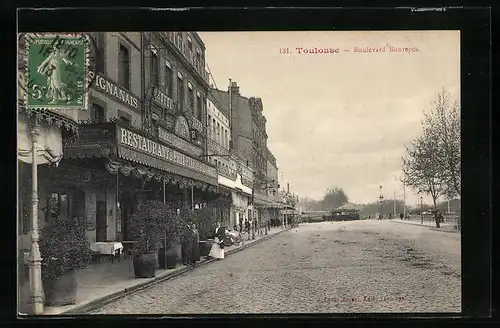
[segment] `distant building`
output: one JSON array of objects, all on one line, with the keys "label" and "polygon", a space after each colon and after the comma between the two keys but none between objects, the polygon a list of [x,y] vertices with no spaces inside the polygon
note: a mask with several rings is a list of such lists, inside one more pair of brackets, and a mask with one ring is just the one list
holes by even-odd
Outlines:
[{"label": "distant building", "polygon": [[[240,88],[235,81],[231,81],[227,92],[212,88],[210,92],[214,97],[217,102],[227,109],[230,118],[231,128],[231,143],[230,150],[248,162],[253,171],[253,203],[255,211],[248,210],[248,218],[257,219],[261,222],[267,222],[270,218],[269,208],[279,206],[274,196],[273,190],[277,190],[277,182],[278,170],[274,156],[267,147],[267,141],[268,137],[266,129],[267,120],[263,114],[263,103],[261,98],[252,97],[248,98],[241,95]],[[268,169],[268,162],[273,166]]]}]

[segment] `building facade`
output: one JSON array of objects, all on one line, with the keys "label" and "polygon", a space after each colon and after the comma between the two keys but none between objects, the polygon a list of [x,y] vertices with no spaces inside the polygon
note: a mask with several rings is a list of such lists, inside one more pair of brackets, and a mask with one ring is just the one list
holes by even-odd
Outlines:
[{"label": "building facade", "polygon": [[[230,82],[227,92],[215,89],[210,90],[218,102],[222,104],[228,104],[228,109],[231,125],[231,142],[232,150],[245,161],[249,163],[253,173],[253,179],[252,188],[253,192],[252,199],[252,207],[247,213],[247,217],[251,220],[256,220],[261,224],[265,224],[270,220],[271,216],[269,209],[271,208],[278,209],[281,205],[276,197],[278,182],[278,171],[275,158],[266,145],[268,137],[266,129],[267,120],[263,114],[263,103],[261,98],[252,97],[248,98],[240,94],[240,88],[235,80]],[[268,166],[270,161],[271,167]]]},{"label": "building facade", "polygon": [[[218,169],[218,179],[219,185],[229,188],[231,192],[231,204],[227,211],[227,215],[222,215],[222,222],[223,226],[230,227],[237,226],[249,217],[247,213],[252,209],[251,201],[253,174],[251,167],[247,166],[246,161],[240,158],[230,147],[232,144],[231,127],[228,106],[223,105],[212,92],[209,92],[207,110],[207,127],[208,131],[207,150],[209,161],[216,165]],[[224,213],[227,209],[222,209]]]},{"label": "building facade", "polygon": [[[58,166],[41,167],[39,175],[40,196],[39,209],[40,228],[55,215],[70,215],[79,218],[84,225],[90,242],[130,240],[128,222],[137,204],[146,199],[162,200],[173,207],[201,208],[219,197],[231,198],[231,192],[219,189],[217,168],[204,157],[207,151],[206,100],[208,85],[205,67],[205,47],[196,33],[110,32],[106,33],[91,33],[96,45],[96,79],[89,92],[89,110],[78,112],[80,137],[77,141],[64,147],[64,157]],[[20,248],[29,248],[28,229],[24,228],[25,215],[21,215],[20,223],[22,234],[20,240]]]}]

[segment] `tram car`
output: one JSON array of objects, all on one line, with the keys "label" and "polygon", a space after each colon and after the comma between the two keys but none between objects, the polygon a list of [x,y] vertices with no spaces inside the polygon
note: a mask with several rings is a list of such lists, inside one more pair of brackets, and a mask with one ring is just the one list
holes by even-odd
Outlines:
[{"label": "tram car", "polygon": [[329,221],[345,221],[358,220],[360,219],[359,210],[353,206],[349,204],[345,204],[347,205],[342,206],[337,209],[328,211],[328,213],[324,218]]}]

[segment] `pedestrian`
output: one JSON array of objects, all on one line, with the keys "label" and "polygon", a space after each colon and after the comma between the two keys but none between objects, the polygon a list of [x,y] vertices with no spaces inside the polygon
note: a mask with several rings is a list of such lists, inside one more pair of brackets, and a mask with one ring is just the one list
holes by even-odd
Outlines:
[{"label": "pedestrian", "polygon": [[193,223],[192,226],[192,236],[191,240],[192,244],[191,251],[191,255],[190,259],[193,266],[195,266],[197,261],[200,261],[200,257],[199,238],[199,233],[195,223]]},{"label": "pedestrian", "polygon": [[190,257],[192,250],[192,228],[191,226],[188,222],[184,227],[183,229],[181,243],[181,253],[182,261],[183,265],[188,265],[190,262]]},{"label": "pedestrian", "polygon": [[217,222],[217,225],[215,230],[214,231],[214,242],[212,245],[209,255],[210,257],[218,259],[224,259],[224,242],[225,232],[223,228],[221,226],[220,222]]},{"label": "pedestrian", "polygon": [[250,223],[248,219],[246,219],[245,222],[245,229],[248,234],[250,233],[250,227],[251,229]]},{"label": "pedestrian", "polygon": [[239,222],[239,232],[241,235],[243,228],[243,223],[241,219]]}]

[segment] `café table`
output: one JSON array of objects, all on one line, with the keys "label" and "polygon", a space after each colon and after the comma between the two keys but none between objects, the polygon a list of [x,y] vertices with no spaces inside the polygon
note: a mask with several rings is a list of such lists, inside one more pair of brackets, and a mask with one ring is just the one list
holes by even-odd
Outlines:
[{"label": "caf\u00e9 table", "polygon": [[121,242],[111,241],[109,242],[97,242],[91,243],[90,248],[92,252],[99,255],[99,262],[102,258],[102,256],[110,257],[110,258],[113,263],[116,257],[119,261],[123,252],[123,245]]}]

